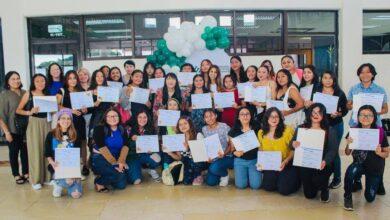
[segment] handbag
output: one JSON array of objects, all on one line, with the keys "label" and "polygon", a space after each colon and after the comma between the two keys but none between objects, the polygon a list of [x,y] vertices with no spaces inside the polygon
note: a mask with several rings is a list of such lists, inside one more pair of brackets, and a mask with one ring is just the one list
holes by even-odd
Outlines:
[{"label": "handbag", "polygon": [[[22,115],[18,114],[15,113],[15,119],[14,124],[15,122],[16,133],[24,136],[26,133],[27,128],[29,120],[29,116]],[[27,111],[32,109],[33,105],[32,97],[32,93],[30,92],[28,101],[23,110]]]}]

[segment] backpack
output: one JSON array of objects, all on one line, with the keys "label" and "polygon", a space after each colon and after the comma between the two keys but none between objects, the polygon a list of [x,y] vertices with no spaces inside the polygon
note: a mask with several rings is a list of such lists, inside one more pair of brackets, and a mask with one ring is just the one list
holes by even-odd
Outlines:
[{"label": "backpack", "polygon": [[390,118],[385,118],[387,119],[382,119],[382,124],[384,131],[385,129],[386,136],[390,136]]},{"label": "backpack", "polygon": [[180,161],[175,161],[170,164],[169,163],[169,167],[163,170],[162,175],[162,180],[165,185],[176,185],[182,182],[184,178],[184,164]]}]

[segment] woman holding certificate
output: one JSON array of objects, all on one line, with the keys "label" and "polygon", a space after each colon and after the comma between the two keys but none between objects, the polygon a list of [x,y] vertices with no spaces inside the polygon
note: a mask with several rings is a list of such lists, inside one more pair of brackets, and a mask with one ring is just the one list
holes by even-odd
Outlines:
[{"label": "woman holding certificate", "polygon": [[215,65],[212,65],[207,73],[209,81],[208,79],[206,86],[212,93],[219,92],[222,90],[222,84],[221,73],[219,67]]},{"label": "woman holding certificate", "polygon": [[48,95],[56,95],[60,89],[61,88],[63,88],[64,82],[64,75],[63,71],[61,67],[58,63],[52,63],[48,66],[47,73],[47,78],[48,84],[47,82]]},{"label": "woman holding certificate", "polygon": [[[203,59],[200,64],[200,68],[199,72],[202,77],[204,78],[206,85],[208,81],[209,80],[208,75],[208,73],[210,69],[213,64],[212,63],[209,59]],[[194,72],[196,71],[191,71]]]},{"label": "woman holding certificate", "polygon": [[312,101],[313,97],[313,95],[316,91],[318,89],[319,83],[319,79],[317,73],[316,75],[315,67],[312,65],[306,65],[303,69],[303,74],[301,82],[299,86],[299,90],[302,97],[304,101],[304,104],[305,108],[309,108],[313,103]]},{"label": "woman holding certificate", "polygon": [[45,138],[50,129],[50,124],[47,119],[47,113],[39,113],[39,107],[34,107],[33,97],[43,96],[47,96],[47,80],[45,76],[41,74],[35,74],[31,81],[30,90],[24,94],[16,110],[16,114],[28,116],[28,124],[26,133],[26,137],[28,154],[28,159],[30,179],[33,189],[38,190],[42,189],[42,184],[46,181],[50,181],[50,176],[48,172],[46,172],[47,163],[44,159],[44,146]]},{"label": "woman holding certificate", "polygon": [[232,75],[226,75],[223,80],[223,93],[229,93],[227,92],[233,93],[234,97],[234,102],[231,106],[231,107],[220,109],[222,110],[221,119],[222,122],[227,124],[228,126],[233,127],[234,123],[234,118],[238,109],[240,108],[241,104],[238,93],[236,81],[235,83],[234,79],[230,76]]},{"label": "woman holding certificate", "polygon": [[292,56],[288,55],[286,55],[281,58],[281,65],[283,69],[287,69],[291,74],[292,78],[292,82],[297,86],[300,85],[301,79],[302,81],[303,70],[296,67],[295,62]]},{"label": "woman holding certificate", "polygon": [[351,136],[352,130],[347,136],[347,144],[345,151],[346,155],[350,155],[352,152],[353,162],[348,167],[345,174],[344,185],[344,209],[351,211],[353,210],[352,192],[353,192],[353,182],[355,181],[356,177],[365,174],[366,178],[366,184],[364,196],[368,202],[373,202],[382,181],[385,164],[385,160],[389,155],[389,146],[386,135],[383,128],[376,125],[376,121],[378,117],[376,110],[370,105],[363,105],[358,112],[358,124],[356,128],[358,129],[379,130],[374,137],[380,139],[375,143],[380,143],[373,148],[376,150],[353,150],[349,147],[356,142],[364,142],[357,145],[369,145],[368,141],[358,140],[353,140]]},{"label": "woman holding certificate", "polygon": [[92,168],[95,174],[97,175],[94,181],[95,185],[95,190],[98,192],[109,192],[108,186],[112,186],[117,189],[124,189],[127,184],[127,178],[128,172],[126,171],[127,167],[126,160],[129,150],[129,138],[125,129],[120,124],[121,119],[118,111],[113,108],[109,108],[103,116],[103,123],[95,128],[93,134],[93,138],[95,143],[92,155]]},{"label": "woman holding certificate", "polygon": [[[77,132],[72,122],[72,110],[67,108],[63,108],[57,113],[58,119],[56,128],[49,132],[46,137],[45,146],[45,156],[47,159],[49,164],[48,169],[51,174],[55,177],[57,169],[63,165],[56,160],[56,149],[73,148],[79,148],[80,146],[77,142]],[[65,178],[61,179],[55,178],[53,186],[53,191],[52,193],[53,197],[61,197],[62,192],[63,188],[67,189],[68,195],[76,199],[81,197],[82,193],[82,186],[80,178]],[[72,160],[72,158],[68,158],[66,159]],[[79,167],[79,163],[77,166]]]},{"label": "woman holding certificate", "polygon": [[292,161],[294,153],[289,147],[289,144],[294,134],[294,130],[291,127],[284,125],[282,113],[277,108],[273,107],[265,111],[263,118],[263,127],[257,134],[260,145],[259,150],[261,152],[280,152],[281,156],[281,160],[273,162],[280,164],[279,169],[277,170],[271,170],[261,169],[263,173],[262,188],[268,191],[276,191],[283,195],[288,195],[295,192],[299,189],[300,185],[298,170],[295,166],[292,166]]},{"label": "woman holding certificate", "polygon": [[[332,172],[332,166],[338,149],[336,132],[331,128],[329,128],[328,120],[326,116],[326,109],[324,105],[319,103],[314,103],[308,110],[305,121],[296,131],[290,144],[290,148],[297,152],[297,148],[304,148],[303,151],[301,160],[304,161],[299,168],[300,177],[302,182],[304,194],[306,198],[311,199],[315,198],[318,192],[321,191],[321,202],[329,202],[329,191],[328,184],[330,176]],[[316,140],[310,139],[311,143],[306,143],[312,146],[301,146],[301,142],[297,141],[299,135],[304,137],[309,134],[297,134],[300,132],[305,132],[308,130],[320,131],[324,133],[324,141],[323,143],[320,137],[315,137]],[[306,156],[305,149],[311,149],[311,147],[316,146],[316,152],[322,152],[321,158],[314,157],[318,154],[311,153],[312,151],[308,150]],[[317,158],[318,160],[318,169],[310,166],[317,165]],[[317,143],[320,138],[321,143]],[[299,159],[294,157],[294,163],[295,165],[295,159]],[[321,150],[318,146],[321,146]],[[307,165],[304,166],[305,162]]]},{"label": "woman holding certificate", "polygon": [[242,61],[241,57],[237,55],[235,55],[230,58],[230,74],[234,80],[238,83],[243,83],[248,81]]},{"label": "woman holding certificate", "polygon": [[195,94],[200,94],[209,93],[209,91],[206,87],[205,85],[205,81],[203,76],[198,74],[194,76],[193,81],[193,85],[190,92],[190,96],[187,99],[187,108],[190,113],[191,118],[194,124],[196,131],[197,132],[201,132],[202,127],[206,124],[205,123],[203,119],[203,114],[205,109],[199,109],[195,106],[193,106],[192,101],[192,95]]},{"label": "woman holding certificate", "polygon": [[123,83],[122,74],[119,68],[117,67],[112,67],[109,72],[107,79],[107,81],[118,82]]},{"label": "woman holding certificate", "polygon": [[246,133],[254,132],[253,139],[243,140],[239,140],[240,143],[249,144],[253,145],[252,143],[257,141],[255,133],[256,134],[259,129],[257,125],[253,119],[249,109],[247,107],[243,107],[238,110],[236,115],[234,127],[230,130],[229,135],[230,143],[232,147],[234,158],[235,184],[237,188],[243,189],[248,187],[248,184],[251,189],[259,189],[261,185],[262,174],[258,171],[256,167],[258,147],[257,142],[252,149],[247,149],[248,146],[239,146],[246,149],[237,149],[238,146],[234,146],[232,138],[238,138]]}]

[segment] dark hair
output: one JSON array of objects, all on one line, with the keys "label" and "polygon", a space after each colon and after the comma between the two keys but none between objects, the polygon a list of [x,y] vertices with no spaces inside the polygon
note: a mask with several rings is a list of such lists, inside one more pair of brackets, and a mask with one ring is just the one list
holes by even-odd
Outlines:
[{"label": "dark hair", "polygon": [[206,109],[205,109],[203,113],[203,118],[204,118],[207,112],[210,112],[214,114],[215,115],[217,115],[217,113],[214,109],[210,108]]},{"label": "dark hair", "polygon": [[249,68],[254,68],[255,70],[255,76],[254,80],[255,82],[260,80],[258,79],[257,74],[258,69],[255,65],[251,65],[247,67],[245,71],[246,78],[249,82],[249,78],[247,74]]},{"label": "dark hair", "polygon": [[154,72],[156,68],[155,64],[151,62],[147,62],[147,64],[146,62],[143,69],[143,73],[144,72],[146,77],[149,77],[147,73],[147,70],[150,65],[153,69],[152,77],[151,78],[155,77],[154,76]]},{"label": "dark hair", "polygon": [[267,109],[264,114],[262,119],[262,123],[263,137],[269,133],[270,129],[270,127],[268,121],[272,113],[275,112],[277,113],[279,118],[279,122],[277,126],[274,134],[274,138],[277,139],[282,137],[286,127],[284,123],[284,119],[283,115],[280,110],[275,107],[270,107],[272,108]]},{"label": "dark hair", "polygon": [[338,84],[338,80],[336,75],[331,71],[330,70],[326,70],[321,76],[320,86],[321,92],[323,87],[322,80],[324,76],[324,74],[327,74],[331,76],[329,77],[331,77],[333,81],[333,85],[332,86],[336,94],[336,91],[340,91],[341,90]]},{"label": "dark hair", "polygon": [[103,86],[107,86],[107,81],[103,72],[99,69],[97,70],[95,70],[92,75],[91,78],[90,88],[88,89],[92,90],[96,89],[98,86],[96,79],[98,73],[100,72],[103,76],[104,81],[103,82]]},{"label": "dark hair", "polygon": [[205,73],[202,72],[201,67],[203,62],[208,62],[210,65],[210,69],[212,65],[213,65],[211,61],[208,59],[203,59],[200,64],[201,64],[200,67],[200,71],[199,69],[200,74],[205,75],[203,74],[207,74],[207,72]]},{"label": "dark hair", "polygon": [[195,136],[197,135],[195,127],[193,122],[191,118],[192,117],[186,116],[181,116],[178,121],[176,126],[176,130],[178,134],[183,134],[183,132],[181,132],[179,128],[179,124],[180,120],[186,120],[189,125],[189,131],[190,135],[189,140],[196,140],[197,137]]},{"label": "dark hair", "polygon": [[[20,74],[18,72],[14,71],[9,71],[5,76],[4,80],[4,84],[3,88],[6,90],[9,90],[10,88],[9,81],[13,74],[14,76],[14,74],[17,75],[20,79]],[[20,90],[23,87],[22,82],[19,87]]]},{"label": "dark hair", "polygon": [[[366,110],[368,110],[372,112],[374,117],[373,123],[371,124],[371,128],[377,128],[376,123],[378,119],[378,115],[374,107],[370,105],[364,105],[360,107],[358,111],[358,116],[360,115],[361,111]],[[358,123],[357,126],[358,128],[362,128],[362,125],[358,119]]]},{"label": "dark hair", "polygon": [[65,77],[64,84],[64,88],[69,89],[68,81],[71,74],[74,74],[76,78],[77,82],[76,87],[75,85],[75,90],[78,91],[82,91],[82,88],[80,84],[79,78],[77,72],[73,70],[70,70],[66,72]]},{"label": "dark hair", "polygon": [[206,83],[204,77],[200,74],[196,74],[193,78],[192,89],[191,87],[190,94],[194,94],[196,88],[195,83],[194,84],[196,78],[200,77],[204,81],[203,85],[204,84],[202,88],[203,92],[205,93],[209,92],[209,91],[206,86]]},{"label": "dark hair", "polygon": [[143,109],[139,111],[138,111],[135,116],[132,125],[133,123],[132,130],[136,133],[138,133],[140,128],[139,124],[138,123],[138,116],[141,114],[146,114],[147,118],[147,122],[145,126],[144,125],[144,130],[149,132],[154,133],[154,128],[153,124],[152,119],[147,110]]},{"label": "dark hair", "polygon": [[246,106],[242,106],[244,107],[240,107],[236,112],[234,125],[232,129],[233,130],[240,130],[242,129],[242,125],[240,120],[239,119],[239,115],[242,110],[246,109],[249,113],[251,118],[249,124],[252,129],[255,130],[258,128],[254,119],[254,117],[251,110]]},{"label": "dark hair", "polygon": [[126,60],[123,65],[125,67],[127,65],[133,65],[135,68],[135,62],[132,60]]},{"label": "dark hair", "polygon": [[268,62],[270,64],[270,68],[272,69],[269,69],[269,73],[272,78],[275,77],[275,74],[273,65],[271,61],[269,60],[264,60],[261,64],[260,66],[267,66],[264,64]]},{"label": "dark hair", "polygon": [[[161,70],[163,74],[163,77],[165,77],[166,73],[164,69],[162,67],[159,67],[155,68],[153,75],[155,79],[155,74],[157,70]],[[145,72],[144,72],[145,74],[147,73]]]},{"label": "dark hair", "polygon": [[[319,81],[317,73],[316,75],[316,70],[314,65],[311,65],[309,64],[304,66],[303,70],[307,68],[310,69],[311,72],[313,72],[313,78],[311,83],[313,84],[311,85],[317,86],[317,85]],[[300,88],[304,87],[308,84],[307,83],[304,79],[303,76],[300,84],[299,87]]]},{"label": "dark hair", "polygon": [[281,62],[284,60],[282,59],[288,58],[292,60],[294,64],[295,62],[295,61],[291,55],[285,55],[281,58]]},{"label": "dark hair", "polygon": [[32,91],[36,90],[35,83],[34,85],[34,80],[38,77],[43,77],[45,81],[45,87],[43,91],[43,94],[47,95],[48,93],[48,81],[45,75],[39,73],[37,74],[36,74],[32,77],[30,86],[29,90]]},{"label": "dark hair", "polygon": [[185,63],[180,67],[180,71],[182,72],[184,67],[187,66],[191,67],[191,71],[193,72],[197,72],[196,71],[193,65],[189,63]]},{"label": "dark hair", "polygon": [[285,69],[281,69],[277,72],[276,77],[276,81],[275,79],[277,87],[276,88],[276,92],[278,92],[281,88],[282,90],[282,86],[278,83],[277,77],[279,73],[282,73],[286,75],[288,79],[287,86],[288,87],[289,87],[293,84],[296,85],[293,82],[291,74],[289,70]]},{"label": "dark hair", "polygon": [[118,70],[120,75],[119,81],[117,82],[123,82],[122,78],[122,74],[120,69],[119,68],[115,66],[116,67],[112,67],[109,72],[107,79],[107,81],[114,81],[112,78],[111,74],[113,71],[114,70]]},{"label": "dark hair", "polygon": [[360,76],[361,72],[362,72],[364,67],[368,67],[373,76],[372,80],[370,81],[374,81],[375,79],[375,77],[377,74],[375,67],[370,63],[365,63],[361,65],[360,65],[357,71],[357,76]]},{"label": "dark hair", "polygon": [[223,79],[223,87],[226,88],[225,85],[225,80],[228,78],[230,78],[233,82],[234,87],[238,86],[237,85],[237,81],[230,75],[225,75]]},{"label": "dark hair", "polygon": [[171,96],[174,98],[179,101],[179,110],[180,108],[180,104],[182,103],[182,99],[181,92],[178,79],[176,75],[177,74],[172,73],[168,73],[165,77],[164,84],[162,91],[163,95],[162,99],[162,103],[163,105],[167,105],[169,98],[170,98],[168,93],[168,89],[166,83],[166,82],[168,78],[172,78],[176,80],[176,84],[174,90],[175,90],[173,95]]},{"label": "dark hair", "polygon": [[326,108],[323,104],[319,103],[314,103],[314,104],[310,106],[306,112],[305,116],[305,120],[303,126],[303,127],[307,128],[311,128],[312,124],[312,122],[311,118],[313,110],[318,107],[320,110],[321,115],[322,113],[322,119],[320,123],[320,126],[322,129],[327,131],[329,127],[328,118],[326,115]]},{"label": "dark hair", "polygon": [[[230,59],[230,63],[233,59],[237,59],[241,64],[239,76],[240,78],[240,82],[244,82],[248,81],[247,76],[246,78],[246,73],[242,64],[242,60],[240,56],[236,55],[233,55]],[[238,82],[238,80],[236,74],[232,68],[230,68],[230,76],[231,74],[233,78]]]},{"label": "dark hair", "polygon": [[139,69],[135,69],[131,74],[132,77],[131,78],[128,83],[128,85],[132,84],[133,82],[133,76],[138,73],[140,73],[142,76],[142,81],[140,85],[138,86],[141,88],[146,88],[147,86],[147,82],[144,81],[145,77],[145,73],[144,73],[140,70]]},{"label": "dark hair", "polygon": [[104,68],[108,68],[110,72],[110,67],[106,65],[104,65],[100,67],[100,69],[102,72]]},{"label": "dark hair", "polygon": [[47,81],[48,85],[47,86],[51,85],[53,82],[53,78],[50,73],[52,66],[57,65],[60,71],[60,82],[64,82],[64,74],[62,68],[59,64],[54,62],[55,63],[52,63],[48,66],[47,71]]},{"label": "dark hair", "polygon": [[[206,85],[206,86],[210,91],[211,89],[211,80],[209,74],[212,68],[216,69],[217,74],[216,81],[217,91],[219,91],[222,87],[224,85],[221,85],[222,81],[221,83],[222,78],[221,80],[221,75],[220,68],[216,65],[211,65],[211,67],[210,67],[208,72],[207,73],[207,78],[210,80],[207,80]],[[217,79],[219,78],[220,80]]]},{"label": "dark hair", "polygon": [[[118,125],[116,126],[120,127],[121,125],[121,116],[118,110],[114,107],[111,107],[105,111],[103,116],[101,120],[101,124],[104,126],[109,128],[110,127],[107,122],[107,117],[108,113],[112,111],[116,112],[116,113],[118,116]],[[111,136],[111,129],[108,129],[108,135]]]}]

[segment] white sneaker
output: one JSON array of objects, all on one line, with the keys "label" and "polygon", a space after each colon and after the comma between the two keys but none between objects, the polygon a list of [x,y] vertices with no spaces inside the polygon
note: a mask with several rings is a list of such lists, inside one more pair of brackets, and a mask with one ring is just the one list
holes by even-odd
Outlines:
[{"label": "white sneaker", "polygon": [[152,169],[148,169],[147,171],[152,178],[155,182],[161,182],[161,179],[159,175],[156,170]]},{"label": "white sneaker", "polygon": [[86,176],[81,175],[81,180],[84,181],[86,180]]},{"label": "white sneaker", "polygon": [[42,187],[42,185],[40,184],[33,184],[32,187],[34,190],[40,190]]},{"label": "white sneaker", "polygon": [[228,186],[229,179],[229,175],[228,175],[224,177],[220,177],[220,181],[219,186],[224,187]]},{"label": "white sneaker", "polygon": [[55,183],[53,185],[53,189],[52,193],[53,197],[57,197],[55,198],[61,197],[62,191],[62,187]]},{"label": "white sneaker", "polygon": [[55,180],[50,180],[52,181],[44,182],[44,185],[49,185],[50,186],[55,184]]}]

